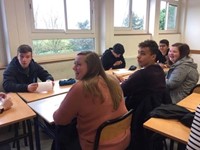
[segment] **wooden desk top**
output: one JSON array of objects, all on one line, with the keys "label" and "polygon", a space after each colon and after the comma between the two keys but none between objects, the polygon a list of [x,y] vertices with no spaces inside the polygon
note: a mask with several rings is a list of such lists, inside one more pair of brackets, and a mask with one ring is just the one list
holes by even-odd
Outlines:
[{"label": "wooden desk top", "polygon": [[54,122],[53,117],[53,112],[54,114],[55,110],[57,110],[60,105],[60,104],[64,99],[66,95],[66,93],[58,95],[52,97],[41,99],[41,100],[28,103],[29,106],[39,115],[49,123],[53,123]]},{"label": "wooden desk top", "polygon": [[72,86],[73,85],[59,86],[59,80],[56,81],[54,81],[55,85],[54,83],[54,87],[52,91],[46,92],[36,93],[38,92],[33,93],[25,92],[19,92],[17,93],[24,101],[28,103],[31,102],[45,98],[61,94],[66,93],[69,91]]},{"label": "wooden desk top", "polygon": [[13,105],[11,109],[5,111],[1,114],[0,115],[0,127],[6,126],[11,124],[25,120],[30,119],[36,116],[36,115],[28,105],[15,93],[9,93],[8,96],[12,98],[11,99],[13,103]]},{"label": "wooden desk top", "polygon": [[133,71],[126,69],[128,68],[123,68],[121,69],[115,69],[107,70],[106,73],[108,74],[112,74],[110,75],[114,74],[118,75],[116,76],[122,77],[130,75],[136,71],[137,69]]},{"label": "wooden desk top", "polygon": [[188,108],[192,110],[193,111],[195,111],[197,107],[200,103],[200,94],[196,93],[193,93],[191,94],[179,102],[178,101],[177,105],[182,106],[186,108]]},{"label": "wooden desk top", "polygon": [[162,135],[169,138],[179,142],[182,143],[187,144],[188,138],[189,140],[190,129],[177,120],[173,119],[167,119],[155,118],[151,118],[143,124],[144,128],[146,128]]}]

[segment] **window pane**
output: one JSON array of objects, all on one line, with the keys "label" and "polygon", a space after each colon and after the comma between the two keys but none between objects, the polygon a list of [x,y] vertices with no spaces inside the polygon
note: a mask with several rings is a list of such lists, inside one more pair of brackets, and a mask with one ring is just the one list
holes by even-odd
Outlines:
[{"label": "window pane", "polygon": [[63,0],[33,0],[33,5],[34,21],[35,29],[65,29],[64,12],[64,5]]},{"label": "window pane", "polygon": [[129,7],[130,3],[129,5],[129,0],[114,0],[114,27],[129,27]]},{"label": "window pane", "polygon": [[91,29],[90,11],[90,0],[68,0],[66,1],[67,9],[67,20],[68,29]]},{"label": "window pane", "polygon": [[165,25],[166,11],[166,6],[167,6],[165,1],[161,1],[160,6],[160,23],[159,28],[160,30],[164,30],[165,29]]},{"label": "window pane", "polygon": [[177,6],[171,5],[169,5],[168,14],[167,29],[175,29],[176,25],[177,10]]},{"label": "window pane", "polygon": [[93,51],[95,49],[94,45],[95,45],[94,39],[92,38],[87,38],[83,39],[64,39],[42,40],[33,40],[33,53],[36,55],[43,55],[60,54],[68,54],[80,51],[85,51],[89,50]]},{"label": "window pane", "polygon": [[145,24],[146,18],[147,2],[147,0],[132,0],[132,28],[135,30],[144,30],[145,26],[146,22]]}]

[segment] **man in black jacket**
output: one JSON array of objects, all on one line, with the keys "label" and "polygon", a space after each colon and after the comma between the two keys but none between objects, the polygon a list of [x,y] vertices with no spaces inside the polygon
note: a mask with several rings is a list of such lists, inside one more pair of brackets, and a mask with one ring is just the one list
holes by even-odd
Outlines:
[{"label": "man in black jacket", "polygon": [[3,87],[6,92],[32,92],[36,91],[38,85],[37,82],[37,78],[44,82],[45,81],[52,81],[54,80],[51,74],[50,74],[41,66],[33,60],[32,55],[32,48],[28,45],[20,45],[18,48],[17,52],[17,56],[12,59],[12,60],[6,69],[3,74]]},{"label": "man in black jacket", "polygon": [[124,52],[125,52],[124,47],[122,44],[118,43],[114,45],[113,48],[110,48],[106,50],[103,54],[101,58],[102,63],[105,70],[114,69],[125,68],[126,64],[125,60],[123,56]]}]

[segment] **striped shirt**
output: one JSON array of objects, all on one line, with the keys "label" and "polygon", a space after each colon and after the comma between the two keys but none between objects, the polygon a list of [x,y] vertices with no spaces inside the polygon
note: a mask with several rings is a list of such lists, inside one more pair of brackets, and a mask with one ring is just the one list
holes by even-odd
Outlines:
[{"label": "striped shirt", "polygon": [[200,105],[199,105],[196,110],[195,114],[191,128],[189,140],[186,148],[188,150],[200,150]]}]

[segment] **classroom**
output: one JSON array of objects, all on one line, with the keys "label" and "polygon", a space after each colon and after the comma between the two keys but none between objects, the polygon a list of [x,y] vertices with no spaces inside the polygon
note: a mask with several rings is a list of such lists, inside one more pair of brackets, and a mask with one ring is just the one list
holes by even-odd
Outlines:
[{"label": "classroom", "polygon": [[[98,54],[99,58],[103,55],[104,51],[117,43],[121,43],[124,47],[125,51],[123,55],[126,62],[126,68],[129,68],[131,65],[138,66],[137,58],[138,54],[138,44],[143,41],[148,40],[154,40],[158,45],[160,40],[167,39],[171,45],[175,43],[185,43],[189,45],[190,49],[190,56],[197,65],[198,72],[200,73],[200,43],[199,45],[200,23],[199,17],[200,11],[200,0],[0,0],[0,89],[1,92],[5,92],[3,85],[3,73],[10,62],[17,54],[17,49],[21,44],[26,44],[33,48],[33,59],[53,76],[57,90],[52,93],[55,96],[61,95],[69,91],[70,87],[58,87],[58,81],[64,79],[75,78],[75,74],[73,68],[75,61],[76,54],[80,52],[89,50]],[[21,93],[17,93],[26,103],[33,102],[37,102],[36,99],[46,99],[53,95],[47,93],[44,98],[37,95],[28,95]],[[41,148],[37,144],[33,147],[39,150]],[[37,113],[32,115],[27,117],[33,119]],[[38,103],[29,105],[29,107],[34,107]],[[192,106],[193,113],[195,111],[194,106]],[[27,121],[27,126],[31,123]],[[199,103],[196,101],[195,106]],[[197,83],[199,85],[200,79]]]}]

